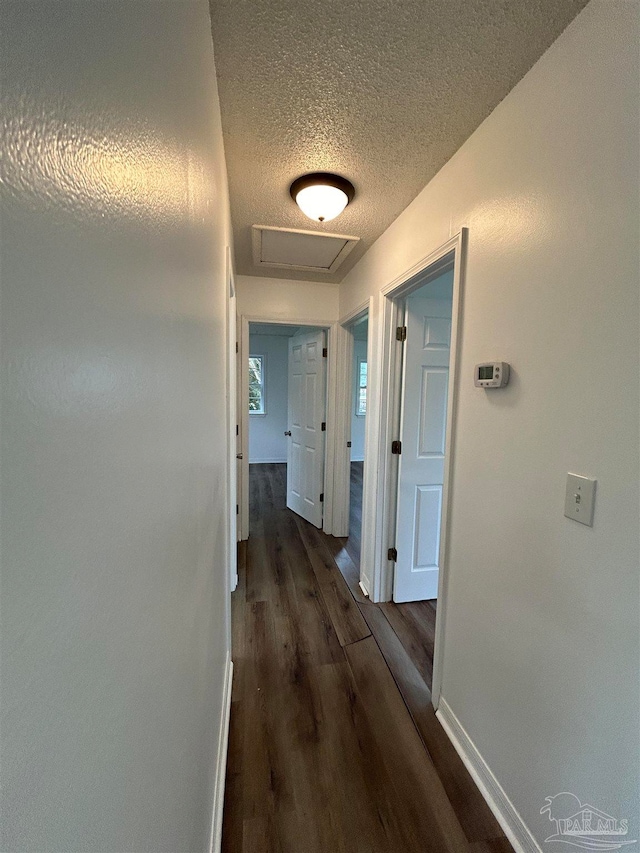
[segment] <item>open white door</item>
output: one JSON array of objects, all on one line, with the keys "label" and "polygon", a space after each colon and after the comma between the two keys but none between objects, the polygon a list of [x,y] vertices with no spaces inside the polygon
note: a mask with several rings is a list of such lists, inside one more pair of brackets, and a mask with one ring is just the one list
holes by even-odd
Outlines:
[{"label": "open white door", "polygon": [[315,526],[321,529],[323,518],[323,500],[325,437],[326,359],[323,354],[325,343],[325,331],[314,331],[296,335],[289,340],[288,422],[287,476],[287,506]]},{"label": "open white door", "polygon": [[443,494],[452,308],[452,301],[416,295],[406,298],[406,336],[402,392],[401,449],[399,470],[396,539],[397,558],[394,579],[393,597],[396,603],[437,598],[438,586],[439,552]]}]

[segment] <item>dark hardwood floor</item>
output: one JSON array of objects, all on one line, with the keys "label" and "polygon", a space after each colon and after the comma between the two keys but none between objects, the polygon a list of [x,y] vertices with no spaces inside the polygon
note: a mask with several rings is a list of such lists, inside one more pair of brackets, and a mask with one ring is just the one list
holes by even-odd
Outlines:
[{"label": "dark hardwood floor", "polygon": [[[436,600],[400,604],[390,602],[380,606],[391,626],[429,688],[432,686],[433,654],[435,639],[435,630]],[[355,568],[349,567],[349,578],[345,572],[347,560],[343,559],[339,565],[348,583],[351,578],[359,577],[361,541],[363,480],[363,462],[352,462],[350,476],[350,512],[349,535],[347,539],[340,540]]]},{"label": "dark hardwood floor", "polygon": [[493,853],[512,850],[436,718],[424,674],[426,651],[412,647],[402,619],[369,602],[360,592],[356,565],[341,540],[330,538],[285,508],[285,465],[259,465],[251,469],[251,537],[239,550],[239,585],[232,598],[234,674],[222,848],[227,853]]}]

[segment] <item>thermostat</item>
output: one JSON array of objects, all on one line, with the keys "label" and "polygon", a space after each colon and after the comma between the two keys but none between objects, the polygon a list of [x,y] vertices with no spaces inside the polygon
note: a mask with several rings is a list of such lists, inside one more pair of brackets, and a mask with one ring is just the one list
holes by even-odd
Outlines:
[{"label": "thermostat", "polygon": [[508,384],[510,371],[510,364],[503,362],[489,362],[475,365],[474,379],[474,383],[476,387],[495,388],[503,387]]}]

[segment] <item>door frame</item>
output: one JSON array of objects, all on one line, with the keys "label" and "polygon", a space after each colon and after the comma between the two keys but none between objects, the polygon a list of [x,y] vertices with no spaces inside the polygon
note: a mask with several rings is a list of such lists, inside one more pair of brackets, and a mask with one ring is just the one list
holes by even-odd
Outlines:
[{"label": "door frame", "polygon": [[[459,373],[464,270],[468,232],[464,227],[459,233],[391,281],[378,293],[376,319],[372,327],[370,314],[369,355],[373,356],[369,377],[372,386],[371,401],[371,417],[367,419],[367,445],[370,449],[365,459],[365,475],[372,486],[368,491],[369,500],[363,505],[363,562],[361,578],[374,602],[391,601],[394,565],[388,558],[388,549],[395,546],[395,535],[397,500],[398,457],[391,454],[391,442],[399,437],[402,376],[402,345],[396,341],[396,329],[399,324],[401,300],[446,268],[453,267],[453,296],[444,475],[439,562],[438,604],[436,618],[432,697],[434,708],[438,707],[442,679],[443,641],[445,629],[449,572],[449,530]],[[372,567],[370,577],[365,574],[366,566]],[[375,337],[376,346],[373,352],[371,345]]]},{"label": "door frame", "polygon": [[243,370],[242,365],[247,364],[250,353],[249,330],[249,323],[295,326],[307,326],[325,330],[327,334],[328,361],[327,366],[326,420],[327,426],[325,442],[323,532],[332,533],[335,456],[335,439],[336,337],[336,323],[331,319],[323,320],[293,317],[284,319],[280,317],[276,318],[266,315],[254,315],[242,314],[240,318],[240,340],[238,349],[239,371],[241,378],[241,414],[240,428],[242,463],[242,475],[241,500],[239,505],[240,527],[242,540],[249,539],[249,379],[248,370]]},{"label": "door frame", "polygon": [[[370,323],[375,298],[371,297],[353,310],[341,317],[335,328],[335,343],[336,355],[335,364],[334,399],[335,429],[334,466],[333,470],[334,484],[332,511],[332,534],[337,537],[347,537],[349,533],[350,499],[350,450],[348,446],[351,437],[353,380],[353,359],[354,341],[350,328],[353,324],[366,315]],[[365,425],[365,461],[367,456],[368,440],[368,416]],[[363,503],[367,496],[365,463],[363,475]],[[371,334],[367,340],[367,358],[369,363],[371,359]],[[362,531],[361,536],[363,543],[365,539],[365,518],[363,505]],[[368,595],[368,587],[362,584],[364,593]],[[361,556],[361,578],[363,573]]]},{"label": "door frame", "polygon": [[237,362],[236,358],[237,344],[237,298],[231,249],[227,245],[225,258],[227,293],[226,330],[226,350],[227,396],[226,416],[228,469],[227,473],[229,491],[228,495],[227,544],[230,592],[235,591],[238,582],[237,563],[238,517],[235,506],[239,503],[242,489],[237,477],[237,451],[238,441],[236,435],[237,413]]}]

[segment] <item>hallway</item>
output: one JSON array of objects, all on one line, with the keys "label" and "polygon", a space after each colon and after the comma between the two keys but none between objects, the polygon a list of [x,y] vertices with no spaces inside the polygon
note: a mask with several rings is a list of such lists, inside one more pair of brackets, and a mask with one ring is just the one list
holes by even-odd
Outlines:
[{"label": "hallway", "polygon": [[251,537],[240,549],[239,585],[232,598],[234,676],[223,832],[224,853],[446,853],[450,851],[501,853],[512,850],[432,711],[428,686],[384,610],[396,605],[374,605],[364,598],[357,585],[357,569],[341,541],[325,535],[285,508],[285,465],[259,465],[251,469]]}]

